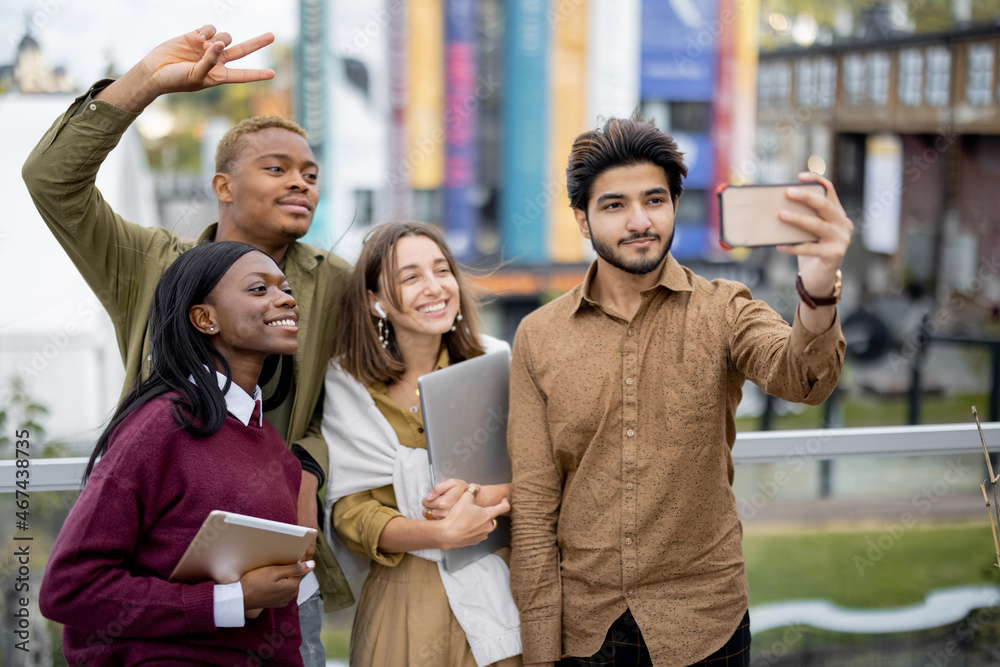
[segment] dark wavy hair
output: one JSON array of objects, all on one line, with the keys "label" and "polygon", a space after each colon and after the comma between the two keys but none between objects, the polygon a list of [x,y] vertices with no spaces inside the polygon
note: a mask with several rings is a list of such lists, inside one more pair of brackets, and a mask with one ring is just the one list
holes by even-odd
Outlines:
[{"label": "dark wavy hair", "polygon": [[[206,243],[186,251],[167,268],[156,287],[149,316],[150,372],[146,380],[138,380],[133,389],[123,397],[109,423],[98,440],[83,477],[85,484],[97,461],[108,449],[110,437],[128,416],[148,402],[168,392],[176,392],[179,396],[172,398],[171,412],[178,427],[197,437],[210,436],[219,430],[226,419],[227,411],[224,397],[232,382],[232,373],[227,360],[209,343],[209,337],[199,332],[189,320],[189,311],[192,306],[204,303],[209,294],[235,262],[250,252],[263,252],[253,246],[241,242],[226,241]],[[220,390],[216,377],[216,360],[227,375],[225,386]]]},{"label": "dark wavy hair", "polygon": [[[480,294],[464,277],[462,268],[455,259],[442,235],[435,227],[423,222],[387,222],[377,225],[367,236],[355,268],[346,281],[333,343],[333,354],[344,370],[364,384],[380,381],[389,384],[398,380],[406,369],[394,337],[390,335],[390,343],[386,349],[380,344],[376,327],[378,320],[368,309],[367,290],[378,292],[383,279],[394,274],[397,263],[397,249],[399,240],[405,237],[427,237],[436,244],[446,259],[459,287],[460,311],[463,319],[457,323],[456,330],[443,334],[443,344],[448,350],[452,362],[456,363],[483,354],[484,350],[480,337]],[[385,288],[384,298],[396,308],[400,308],[399,286],[394,280],[384,280]]]},{"label": "dark wavy hair", "polygon": [[687,168],[675,141],[649,121],[644,120],[637,112],[627,119],[613,118],[607,120],[601,129],[584,132],[577,137],[572,146],[566,171],[568,196],[572,208],[587,211],[594,181],[602,174],[611,169],[649,163],[661,167],[664,171],[675,208],[683,191],[683,180],[687,175]]}]

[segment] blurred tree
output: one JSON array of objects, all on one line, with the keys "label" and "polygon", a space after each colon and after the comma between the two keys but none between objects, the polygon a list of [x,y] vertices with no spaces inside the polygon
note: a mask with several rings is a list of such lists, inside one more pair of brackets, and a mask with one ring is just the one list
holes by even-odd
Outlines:
[{"label": "blurred tree", "polygon": [[[865,14],[880,5],[888,14],[898,30],[910,23],[914,32],[918,33],[948,31],[954,27],[952,8],[955,0],[908,0],[904,1],[870,0],[859,2],[842,0],[764,0],[761,7],[763,32],[761,38],[763,48],[776,48],[793,44],[790,27],[798,17],[811,16],[821,31],[834,36],[834,29],[839,13],[846,13],[851,17],[852,37],[863,27]],[[1000,0],[972,0],[971,22],[975,24],[996,23],[1000,17]],[[772,14],[780,15],[787,20],[787,28],[778,31],[768,22]]]}]

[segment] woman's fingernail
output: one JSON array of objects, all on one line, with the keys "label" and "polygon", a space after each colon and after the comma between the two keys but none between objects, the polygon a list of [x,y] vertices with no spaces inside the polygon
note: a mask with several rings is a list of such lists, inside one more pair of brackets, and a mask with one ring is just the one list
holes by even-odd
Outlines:
[{"label": "woman's fingernail", "polygon": [[310,560],[305,563],[307,567],[311,569],[315,568],[315,562],[314,560]]}]

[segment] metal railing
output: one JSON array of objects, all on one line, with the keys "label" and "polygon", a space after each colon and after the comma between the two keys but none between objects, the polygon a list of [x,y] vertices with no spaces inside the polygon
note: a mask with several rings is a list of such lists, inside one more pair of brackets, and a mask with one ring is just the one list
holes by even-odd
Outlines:
[{"label": "metal railing", "polygon": [[[733,450],[734,463],[753,463],[776,462],[806,459],[817,461],[860,457],[893,457],[983,453],[975,423],[932,425],[747,432],[738,434]],[[78,490],[87,461],[86,457],[51,459],[30,459],[30,488],[31,492],[70,490]],[[16,488],[16,460],[1,460],[0,465],[0,493],[13,493]],[[982,425],[985,436],[1000,434],[1000,423],[986,423]]]}]

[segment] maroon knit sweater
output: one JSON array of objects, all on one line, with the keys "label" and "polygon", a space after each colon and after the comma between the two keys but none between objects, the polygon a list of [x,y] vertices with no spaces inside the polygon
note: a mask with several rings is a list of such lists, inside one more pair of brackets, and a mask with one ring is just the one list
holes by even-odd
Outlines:
[{"label": "maroon knit sweater", "polygon": [[65,625],[63,647],[69,666],[84,665],[180,664],[257,665],[270,657],[269,664],[301,665],[297,606],[294,600],[282,609],[268,609],[241,628],[215,628],[212,582],[189,584],[168,583],[167,578],[210,511],[223,510],[297,524],[297,499],[302,467],[270,424],[245,426],[230,414],[217,434],[200,441],[179,428],[170,413],[169,394],[148,403],[129,416],[112,435],[106,455],[98,463],[57,538],[39,593],[42,615]]}]

